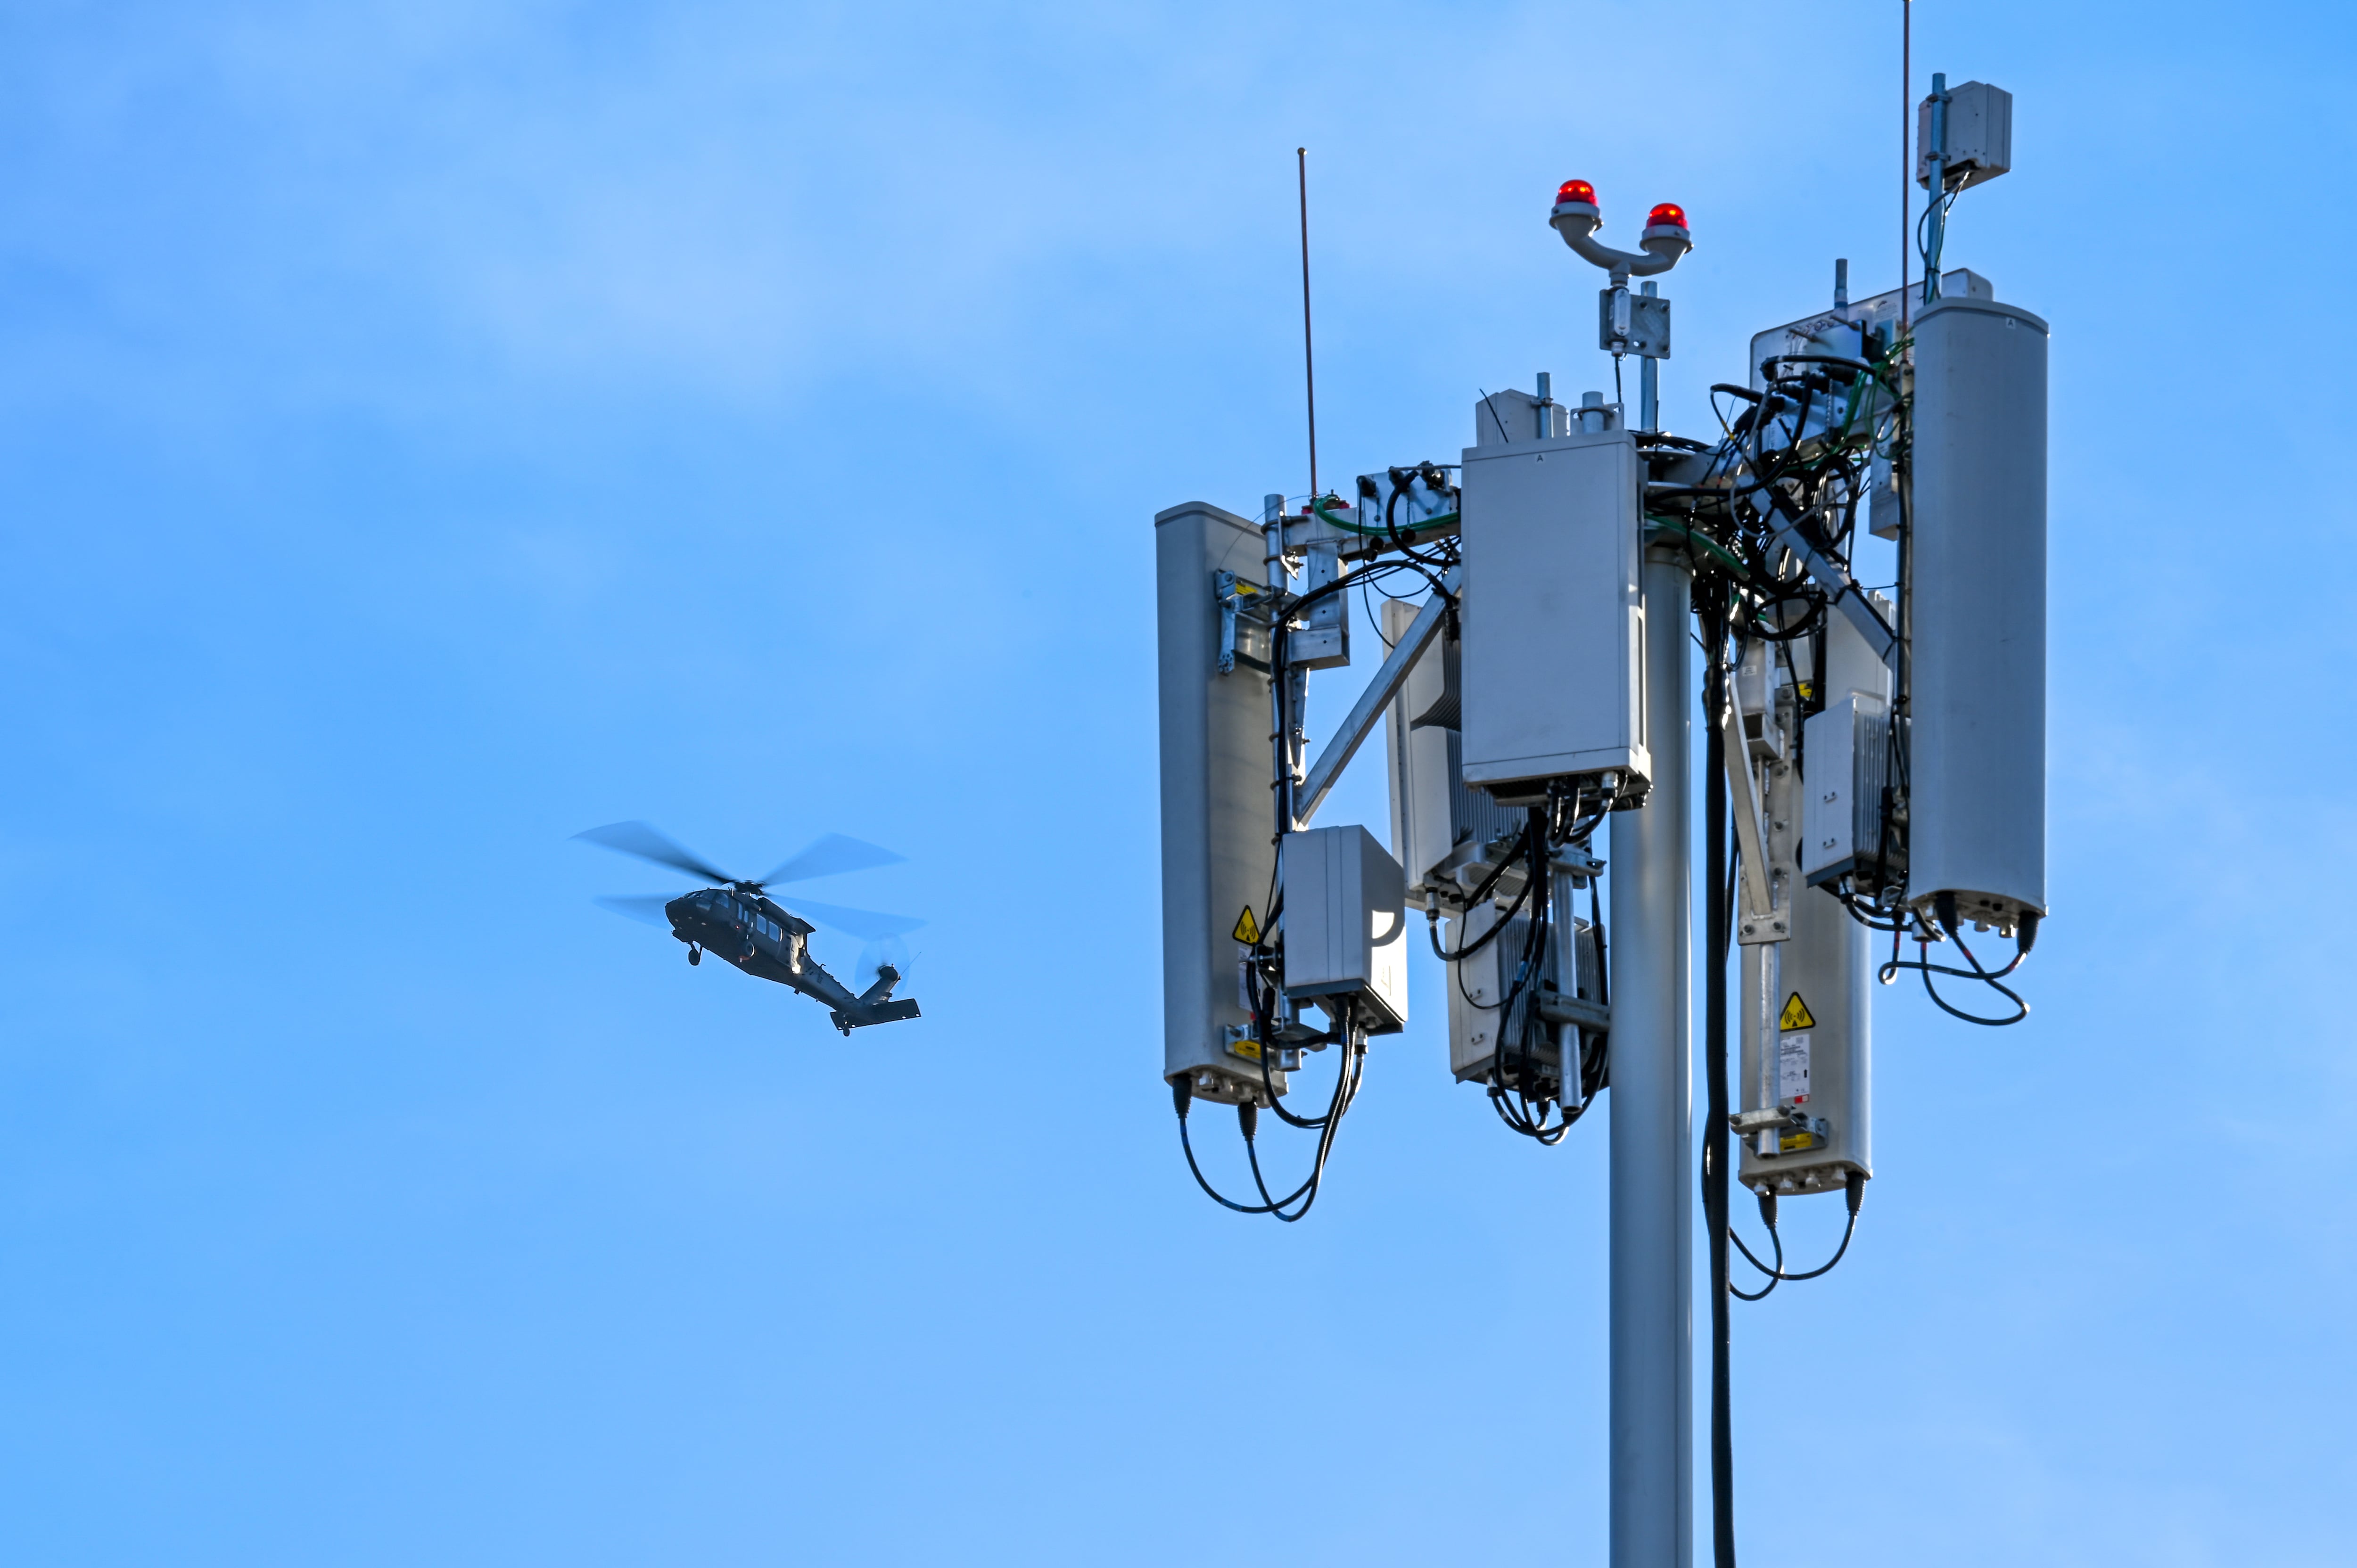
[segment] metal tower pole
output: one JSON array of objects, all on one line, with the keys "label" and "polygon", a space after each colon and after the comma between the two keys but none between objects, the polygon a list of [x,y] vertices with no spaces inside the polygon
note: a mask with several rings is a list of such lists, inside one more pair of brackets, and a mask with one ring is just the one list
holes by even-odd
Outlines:
[{"label": "metal tower pole", "polygon": [[1610,821],[1609,1308],[1609,1562],[1612,1568],[1691,1568],[1693,1558],[1692,1227],[1693,1223],[1690,978],[1691,918],[1689,711],[1693,697],[1689,625],[1691,576],[1684,558],[1658,546],[1648,551],[1641,579],[1644,605],[1644,737],[1653,767],[1651,793],[1642,810],[1615,813]]}]

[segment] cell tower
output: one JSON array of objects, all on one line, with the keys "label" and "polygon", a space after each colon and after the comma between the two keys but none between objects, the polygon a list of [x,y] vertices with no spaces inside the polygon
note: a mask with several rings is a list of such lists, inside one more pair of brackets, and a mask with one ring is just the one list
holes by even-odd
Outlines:
[{"label": "cell tower", "polygon": [[[2008,94],[1938,77],[1919,112],[1921,282],[1854,303],[1837,261],[1832,308],[1755,335],[1744,375],[1710,388],[1719,435],[1698,440],[1660,429],[1657,372],[1671,352],[1671,302],[1656,290],[1694,243],[1683,208],[1654,205],[1631,252],[1602,244],[1603,204],[1585,180],[1562,184],[1548,220],[1572,252],[1607,273],[1597,314],[1617,393],[1557,402],[1550,384],[1480,396],[1459,457],[1361,473],[1351,494],[1266,495],[1256,520],[1197,501],[1157,516],[1166,1013],[1164,1065],[1186,1161],[1206,1193],[1232,1210],[1296,1221],[1308,1213],[1377,1037],[1406,1029],[1409,950],[1423,945],[1448,972],[1448,1065],[1515,1134],[1555,1144],[1601,1103],[1609,1108],[1610,1559],[1617,1568],[1684,1568],[1691,1560],[1692,911],[1698,885],[1705,909],[1702,1186],[1711,1305],[1715,1555],[1732,1564],[1729,1304],[1826,1273],[1851,1246],[1871,1165],[1871,981],[1916,980],[1942,1010],[1975,1025],[2018,1023],[2029,1008],[2009,984],[2045,918],[2046,324],[1942,258],[1953,200],[2010,166]],[[1320,754],[1307,755],[1309,676],[1351,664],[1350,600],[1379,588],[1384,654]],[[1363,825],[1318,825],[1320,805],[1381,725],[1391,802],[1388,847]],[[1221,1193],[1197,1163],[1189,1115],[1204,1100],[1235,1108],[1254,1189]],[[1789,1267],[1776,1225],[1779,1201],[1839,1193],[1847,1224],[1830,1262]],[[1265,1176],[1256,1133],[1264,1112],[1307,1133],[1308,1173],[1291,1188]],[[1691,865],[1695,693],[1700,693],[1704,866]],[[1303,1106],[1294,1090],[1308,1057],[1331,1051],[1332,1086]],[[1736,1234],[1729,1178],[1758,1197],[1760,1244]],[[1896,557],[1887,592],[1857,580],[1868,551]],[[1617,396],[1628,358],[1640,371],[1635,420]],[[1730,1277],[1730,1242],[1754,1271],[1750,1291]]]}]

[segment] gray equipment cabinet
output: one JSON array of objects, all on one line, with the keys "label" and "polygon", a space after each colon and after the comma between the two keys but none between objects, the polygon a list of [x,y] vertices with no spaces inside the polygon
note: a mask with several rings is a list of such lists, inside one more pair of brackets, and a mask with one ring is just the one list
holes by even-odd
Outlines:
[{"label": "gray equipment cabinet", "polygon": [[1350,1007],[1369,1034],[1396,1033],[1407,1019],[1406,953],[1408,927],[1404,874],[1398,865],[1367,829],[1354,824],[1292,832],[1284,839],[1284,990],[1289,1000],[1315,1002],[1337,1018]]},{"label": "gray equipment cabinet", "polygon": [[[1220,672],[1221,621],[1214,580],[1223,571],[1252,582],[1263,573],[1263,536],[1256,523],[1199,501],[1167,510],[1156,517],[1162,854],[1165,1078],[1191,1076],[1196,1095],[1230,1103],[1263,1098],[1260,1062],[1232,1048],[1241,1036],[1248,1047],[1251,1025],[1234,931],[1244,908],[1265,920],[1275,866],[1275,828],[1270,781],[1270,693],[1267,674],[1240,659],[1229,673]],[[1271,1061],[1271,1078],[1281,1093],[1286,1078]]]},{"label": "gray equipment cabinet", "polygon": [[1549,780],[1613,772],[1630,794],[1649,779],[1652,766],[1641,731],[1641,611],[1639,590],[1641,466],[1631,433],[1615,430],[1469,447],[1463,454],[1462,540],[1466,611],[1462,660],[1462,777],[1504,801],[1544,799]]}]

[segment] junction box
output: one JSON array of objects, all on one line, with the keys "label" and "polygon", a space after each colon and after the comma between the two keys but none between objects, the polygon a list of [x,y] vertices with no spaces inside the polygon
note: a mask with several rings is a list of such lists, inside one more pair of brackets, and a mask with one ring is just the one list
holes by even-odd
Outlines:
[{"label": "junction box", "polygon": [[1462,658],[1462,779],[1508,804],[1544,800],[1550,783],[1612,774],[1624,800],[1641,795],[1652,768],[1642,731],[1642,610],[1639,590],[1641,461],[1631,432],[1609,429],[1539,439],[1484,442],[1463,452],[1461,529],[1465,611]]},{"label": "junction box", "polygon": [[1336,1017],[1349,1005],[1369,1034],[1396,1033],[1405,1026],[1408,1009],[1406,962],[1408,924],[1405,882],[1401,867],[1365,828],[1355,824],[1290,832],[1284,839],[1284,992],[1288,1000],[1315,1002]]}]

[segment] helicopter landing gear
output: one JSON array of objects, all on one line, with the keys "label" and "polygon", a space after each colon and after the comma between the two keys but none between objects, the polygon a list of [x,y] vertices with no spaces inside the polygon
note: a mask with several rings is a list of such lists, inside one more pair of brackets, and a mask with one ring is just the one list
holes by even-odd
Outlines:
[{"label": "helicopter landing gear", "polygon": [[690,944],[687,955],[688,961],[692,967],[700,964],[702,954],[700,947],[694,944]]}]

